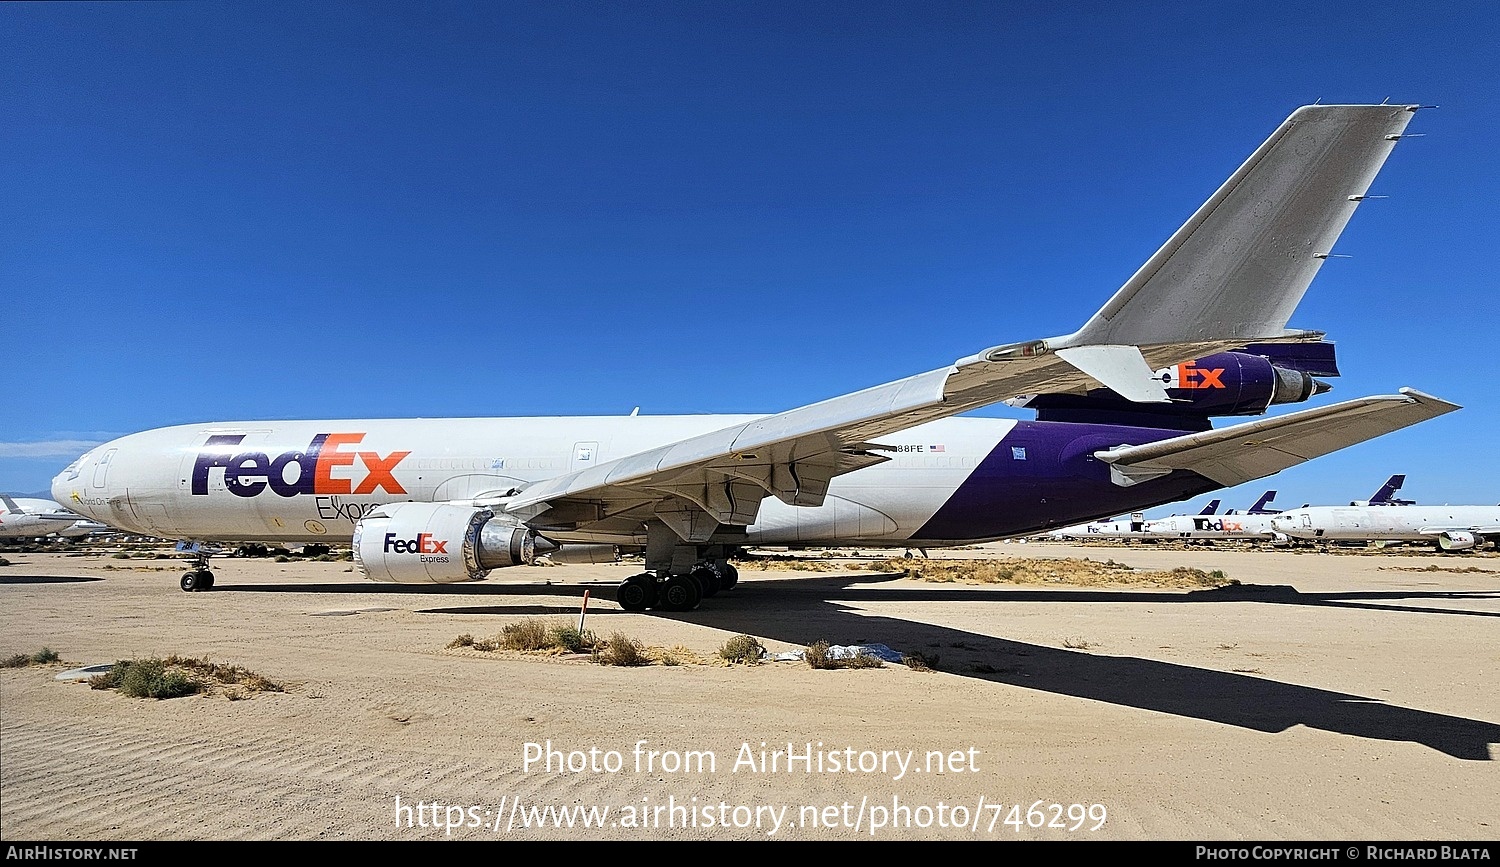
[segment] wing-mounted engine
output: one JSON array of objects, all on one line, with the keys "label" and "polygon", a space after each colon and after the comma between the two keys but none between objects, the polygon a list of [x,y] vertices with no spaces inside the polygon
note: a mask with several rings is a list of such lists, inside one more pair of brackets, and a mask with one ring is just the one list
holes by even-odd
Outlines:
[{"label": "wing-mounted engine", "polygon": [[1169,403],[1140,403],[1130,401],[1108,388],[1093,389],[1085,394],[1037,394],[1011,404],[1037,410],[1039,420],[1128,425],[1196,431],[1211,430],[1210,417],[1260,415],[1273,405],[1302,402],[1331,388],[1315,376],[1338,376],[1331,343],[1306,344],[1260,344],[1236,351],[1218,353],[1156,370],[1155,375],[1167,392]]},{"label": "wing-mounted engine", "polygon": [[371,580],[403,584],[452,583],[484,579],[492,569],[535,562],[537,534],[511,517],[471,505],[405,502],[386,505],[363,517],[355,526],[353,540],[354,559],[360,573]]},{"label": "wing-mounted engine", "polygon": [[1482,540],[1474,532],[1454,530],[1446,530],[1437,535],[1438,547],[1444,551],[1458,551],[1471,549],[1480,544]]}]

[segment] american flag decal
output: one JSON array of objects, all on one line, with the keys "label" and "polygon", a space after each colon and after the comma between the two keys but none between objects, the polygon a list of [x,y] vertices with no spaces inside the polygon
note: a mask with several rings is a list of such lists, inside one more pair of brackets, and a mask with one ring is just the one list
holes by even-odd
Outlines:
[{"label": "american flag decal", "polygon": [[930,445],[928,448],[930,452],[945,452],[945,445]]}]

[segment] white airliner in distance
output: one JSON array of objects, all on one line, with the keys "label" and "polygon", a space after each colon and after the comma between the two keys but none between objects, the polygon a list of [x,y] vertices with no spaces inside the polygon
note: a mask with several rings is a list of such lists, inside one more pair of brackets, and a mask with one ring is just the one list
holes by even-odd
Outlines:
[{"label": "white airliner in distance", "polygon": [[69,511],[51,500],[31,498],[14,498],[0,494],[0,538],[39,538],[68,530],[84,518],[80,515]]},{"label": "white airliner in distance", "polygon": [[1500,506],[1369,505],[1365,506],[1311,506],[1288,510],[1273,517],[1273,525],[1277,532],[1300,539],[1324,541],[1419,542],[1434,545],[1440,551],[1459,551],[1481,548],[1488,542],[1500,543]]},{"label": "white airliner in distance", "polygon": [[1269,519],[1276,513],[1267,507],[1278,492],[1272,490],[1266,492],[1245,512],[1231,511],[1223,515],[1173,516],[1145,522],[1139,533],[1141,538],[1156,539],[1221,540],[1230,539],[1274,539]]},{"label": "white airliner in distance", "polygon": [[[1275,528],[1272,520],[1281,512],[1267,507],[1278,492],[1272,490],[1265,493],[1245,512],[1231,511],[1222,516],[1212,517],[1178,516],[1147,522],[1140,533],[1145,537],[1162,539],[1276,541],[1283,543],[1289,541],[1289,537]],[[1392,475],[1367,501],[1354,501],[1351,506],[1409,504],[1411,501],[1397,500],[1394,496],[1404,483],[1405,475]]]},{"label": "white airliner in distance", "polygon": [[[1145,529],[1151,522],[1146,521],[1142,513],[1136,513],[1126,518],[1104,521],[1096,521],[1074,525],[1050,532],[1047,537],[1054,539],[1071,540],[1093,538],[1144,538]],[[1188,518],[1215,515],[1221,503],[1221,499],[1213,499],[1195,516],[1170,516]]]},{"label": "white airliner in distance", "polygon": [[[690,610],[737,579],[726,557],[745,545],[937,547],[1007,538],[1181,500],[1243,483],[1459,408],[1410,388],[1213,429],[1210,416],[1262,414],[1271,404],[1303,401],[1327,388],[1312,375],[1332,365],[1332,348],[1318,332],[1287,329],[1289,318],[1419,105],[1313,105],[1296,110],[1094,315],[1073,333],[994,346],[925,373],[771,415],[407,420],[245,421],[182,425],[130,435],[95,448],[53,479],[53,496],[95,519],[140,533],[194,541],[352,542],[359,573],[375,581],[448,584],[482,578],[495,568],[531,562],[538,552],[586,556],[592,545],[643,549],[646,571],[622,581],[616,597],[625,610]],[[1037,421],[953,416],[1002,400],[1037,407]],[[184,591],[211,588],[214,577],[202,560],[180,580]],[[1152,372],[1170,367],[1180,374],[1167,383]]]}]

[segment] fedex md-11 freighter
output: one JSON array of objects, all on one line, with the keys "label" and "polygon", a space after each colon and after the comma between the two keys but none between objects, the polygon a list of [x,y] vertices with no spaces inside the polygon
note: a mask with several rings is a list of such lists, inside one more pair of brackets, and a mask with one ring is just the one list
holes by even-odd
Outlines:
[{"label": "fedex md-11 freighter", "polygon": [[[235,422],[184,425],[126,436],[92,450],[53,480],[56,499],[89,516],[135,532],[198,541],[352,542],[360,573],[379,582],[448,583],[484,578],[494,568],[529,563],[539,550],[586,558],[601,545],[642,549],[647,571],[622,581],[616,598],[624,609],[689,610],[737,580],[728,556],[746,545],[937,547],[1017,536],[1175,501],[1246,482],[1458,408],[1410,389],[1212,429],[1210,417],[1262,414],[1270,405],[1303,402],[1326,387],[1314,377],[1336,373],[1332,351],[1320,333],[1287,328],[1290,316],[1416,110],[1416,105],[1315,105],[1298,109],[1082,327],[1070,334],[993,346],[932,371],[768,416],[711,416]],[[1037,410],[1036,421],[953,417],[1001,401]],[[180,581],[185,591],[212,587],[213,576],[202,561]]]}]

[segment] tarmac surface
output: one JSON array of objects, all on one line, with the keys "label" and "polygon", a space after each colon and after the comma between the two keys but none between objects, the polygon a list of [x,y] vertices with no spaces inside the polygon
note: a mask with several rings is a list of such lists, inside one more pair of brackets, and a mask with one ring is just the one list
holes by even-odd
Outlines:
[{"label": "tarmac surface", "polygon": [[[217,588],[193,594],[178,590],[179,562],[56,553],[8,553],[0,570],[0,657],[55,649],[60,662],[0,670],[0,835],[9,840],[347,839],[1246,840],[1497,841],[1500,825],[1500,555],[1339,554],[1241,549],[994,543],[934,557],[1109,559],[1136,567],[1220,569],[1240,584],[1209,590],[1099,586],[932,583],[870,571],[852,558],[821,572],[742,569],[740,585],[686,614],[622,612],[612,588],[639,565],[516,567],[469,585],[398,587],[363,581],[346,562],[216,558]],[[285,692],[228,691],[158,701],[54,679],[67,668],[174,655],[245,667],[285,686]],[[676,650],[679,666],[607,667],[580,655],[534,655],[448,647],[461,634],[481,639],[528,617],[575,625],[585,590],[591,595],[585,629]],[[930,673],[899,664],[860,670],[814,670],[799,661],[730,666],[713,661],[726,639],[753,634],[775,653],[815,643],[875,643],[937,661]]]}]

